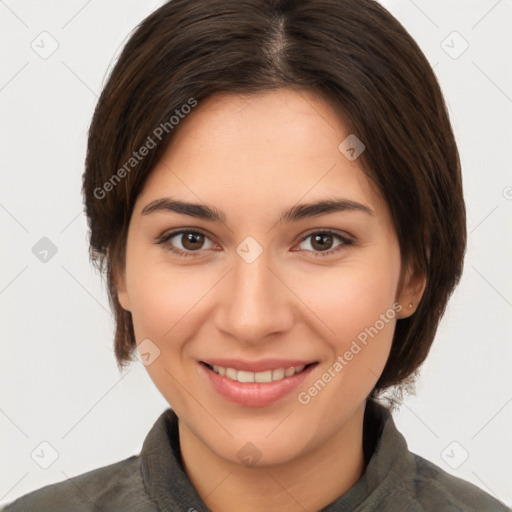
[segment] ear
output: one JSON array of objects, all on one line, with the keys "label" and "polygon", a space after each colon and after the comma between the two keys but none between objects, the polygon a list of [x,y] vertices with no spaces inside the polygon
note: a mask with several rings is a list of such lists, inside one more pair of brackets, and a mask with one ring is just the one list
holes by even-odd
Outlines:
[{"label": "ear", "polygon": [[406,318],[413,315],[423,295],[426,285],[426,276],[424,271],[415,266],[408,265],[405,271],[402,287],[397,299],[397,301],[401,304],[402,308],[397,315],[397,318]]},{"label": "ear", "polygon": [[127,311],[130,311],[129,299],[127,291],[126,282],[125,268],[121,269],[117,267],[113,270],[114,280],[114,284],[116,289],[117,295],[118,300],[122,308]]}]

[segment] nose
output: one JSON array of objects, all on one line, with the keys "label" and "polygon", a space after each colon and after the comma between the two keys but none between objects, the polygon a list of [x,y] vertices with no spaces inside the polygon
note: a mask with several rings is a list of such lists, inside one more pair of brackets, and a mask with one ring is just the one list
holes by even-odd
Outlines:
[{"label": "nose", "polygon": [[249,263],[237,255],[234,262],[234,266],[227,276],[223,286],[220,291],[221,295],[215,316],[215,324],[219,330],[241,342],[248,344],[258,344],[264,342],[270,336],[285,332],[290,329],[294,321],[294,312],[293,301],[294,295],[277,270],[268,259],[265,251],[254,261]]}]

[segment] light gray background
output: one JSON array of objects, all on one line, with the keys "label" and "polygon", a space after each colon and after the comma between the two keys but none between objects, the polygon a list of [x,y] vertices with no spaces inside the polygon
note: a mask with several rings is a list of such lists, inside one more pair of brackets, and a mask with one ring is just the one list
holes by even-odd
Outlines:
[{"label": "light gray background", "polygon": [[[125,458],[139,452],[147,432],[168,404],[152,384],[143,365],[138,361],[119,375],[112,350],[113,324],[102,280],[88,262],[85,218],[80,191],[88,124],[107,73],[130,31],[163,1],[110,0],[26,1],[0,1],[1,44],[0,103],[1,108],[0,221],[2,241],[0,257],[1,367],[0,427],[1,443],[0,503],[4,503],[37,488]],[[403,23],[423,49],[438,76],[449,107],[462,158],[468,214],[469,245],[463,281],[451,301],[429,357],[422,370],[416,396],[409,396],[395,417],[412,450],[442,467],[512,505],[512,416],[511,339],[512,285],[511,281],[512,151],[511,0],[386,0],[382,3]],[[43,237],[48,237],[59,251],[44,264],[31,249]],[[46,470],[39,466],[51,463],[54,449],[59,456]],[[59,46],[51,56],[43,55],[52,50],[53,38]]]}]

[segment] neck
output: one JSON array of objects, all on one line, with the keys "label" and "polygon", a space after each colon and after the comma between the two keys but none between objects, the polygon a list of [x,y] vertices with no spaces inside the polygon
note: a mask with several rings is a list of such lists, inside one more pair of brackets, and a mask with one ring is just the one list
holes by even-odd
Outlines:
[{"label": "neck", "polygon": [[201,498],[212,512],[249,512],[265,510],[281,510],[289,512],[321,509],[349,490],[362,475],[365,469],[362,438],[365,404],[363,403],[341,429],[333,434],[325,443],[285,463],[261,467],[247,467],[227,461],[213,452],[180,421],[179,426],[180,444],[183,462],[188,476]]}]

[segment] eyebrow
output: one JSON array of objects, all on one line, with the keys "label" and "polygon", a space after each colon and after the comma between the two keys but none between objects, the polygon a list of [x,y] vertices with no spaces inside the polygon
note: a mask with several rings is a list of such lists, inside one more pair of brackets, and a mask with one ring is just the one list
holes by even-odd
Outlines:
[{"label": "eyebrow", "polygon": [[[337,212],[362,212],[369,215],[374,215],[374,211],[366,205],[347,199],[332,199],[296,205],[281,213],[279,222],[286,221],[291,222],[306,218],[310,218]],[[186,202],[173,199],[169,197],[153,200],[143,208],[141,215],[146,215],[156,212],[173,212],[202,219],[215,221],[224,223],[226,218],[225,214],[219,209],[202,204]]]}]

